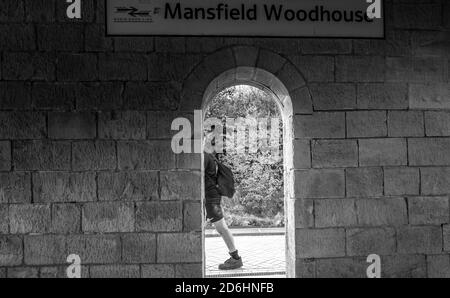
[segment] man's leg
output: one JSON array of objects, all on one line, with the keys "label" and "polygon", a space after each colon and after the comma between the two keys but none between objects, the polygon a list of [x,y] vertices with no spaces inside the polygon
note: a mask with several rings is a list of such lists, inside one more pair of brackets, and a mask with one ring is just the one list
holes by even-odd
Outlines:
[{"label": "man's leg", "polygon": [[230,253],[232,253],[236,251],[235,243],[234,242],[234,238],[226,223],[224,219],[222,217],[222,219],[218,221],[213,223],[215,228],[219,234],[220,234],[224,241]]},{"label": "man's leg", "polygon": [[232,234],[229,229],[224,219],[222,219],[214,223],[215,228],[222,237],[228,248],[231,258],[224,263],[219,265],[219,270],[228,270],[237,269],[243,266],[242,258],[239,255],[234,243],[234,239]]},{"label": "man's leg", "polygon": [[221,236],[225,243],[228,248],[231,258],[219,265],[219,270],[230,270],[239,268],[243,266],[242,258],[239,255],[237,250],[235,246],[234,239],[232,234],[228,228],[223,216],[223,212],[220,204],[206,204],[206,208],[207,216],[212,222],[214,226],[217,231]]}]

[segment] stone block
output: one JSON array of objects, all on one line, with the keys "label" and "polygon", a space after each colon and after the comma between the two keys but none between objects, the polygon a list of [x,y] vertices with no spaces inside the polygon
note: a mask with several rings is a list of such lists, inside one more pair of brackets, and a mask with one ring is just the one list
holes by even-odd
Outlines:
[{"label": "stone block", "polygon": [[[165,111],[173,111],[179,107],[181,96],[181,87],[180,83],[174,82],[153,82],[145,83],[127,82],[123,94],[123,108],[130,110],[142,110]],[[190,109],[187,111],[191,112],[194,109]],[[195,109],[201,106],[196,106]]]},{"label": "stone block", "polygon": [[57,77],[59,81],[94,81],[98,80],[97,59],[97,55],[88,53],[65,53],[58,56],[57,71]]},{"label": "stone block", "polygon": [[27,173],[0,173],[0,203],[31,203],[31,175]]},{"label": "stone block", "polygon": [[15,170],[35,170],[40,171],[63,170],[70,170],[70,159],[71,146],[70,142],[60,141],[19,141],[13,143],[13,163]]},{"label": "stone block", "polygon": [[137,54],[128,54],[116,53],[112,54],[108,53],[109,54],[101,54],[99,58],[99,72],[100,80],[107,81],[115,80],[124,81],[143,81],[147,80],[147,62],[145,56]]},{"label": "stone block", "polygon": [[346,193],[347,197],[377,197],[382,196],[383,192],[383,173],[381,168],[356,168],[352,169],[346,169]]},{"label": "stone block", "polygon": [[9,141],[0,141],[0,171],[9,171],[11,168],[11,145]]},{"label": "stone block", "polygon": [[438,225],[442,224],[449,223],[450,218],[449,205],[449,201],[448,197],[409,197],[408,201],[409,223],[413,225]]},{"label": "stone block", "polygon": [[421,190],[422,194],[427,195],[447,195],[450,191],[450,168],[444,167],[439,167],[435,168],[421,168]]},{"label": "stone block", "polygon": [[294,126],[295,138],[345,138],[345,113],[329,113],[321,112],[310,115],[300,115],[294,116]]},{"label": "stone block", "polygon": [[174,278],[175,276],[175,272],[174,267],[173,265],[161,264],[151,264],[149,265],[142,265],[141,269],[142,271],[142,278]]},{"label": "stone block", "polygon": [[146,139],[146,116],[144,112],[130,111],[125,112],[117,112],[99,113],[99,122],[98,126],[99,134],[99,138],[106,139],[120,140],[135,139]]},{"label": "stone block", "polygon": [[396,167],[384,168],[384,186],[385,194],[389,196],[412,195],[418,195],[420,191],[420,176],[418,168]]},{"label": "stone block", "polygon": [[359,140],[359,162],[360,166],[396,166],[407,165],[407,146],[406,139],[392,138],[388,138],[384,139],[363,139]]},{"label": "stone block", "polygon": [[131,263],[155,263],[156,259],[156,234],[124,234],[122,237],[122,261],[128,264]]},{"label": "stone block", "polygon": [[59,113],[50,113],[48,119],[48,125],[49,129],[48,133],[50,138],[55,139],[95,139],[97,132],[96,118],[95,114],[89,113],[57,112]]},{"label": "stone block", "polygon": [[200,202],[184,202],[183,215],[183,231],[186,232],[197,231],[201,231],[202,227],[202,210]]},{"label": "stone block", "polygon": [[339,169],[333,170],[327,170],[303,170],[295,172],[295,193],[298,198],[337,198],[344,197],[345,193],[345,179],[344,171]]},{"label": "stone block", "polygon": [[310,140],[295,140],[293,141],[294,145],[293,155],[294,163],[294,168],[297,169],[304,169],[311,168],[311,149]]},{"label": "stone block", "polygon": [[294,114],[312,114],[313,112],[313,105],[311,96],[310,91],[308,88],[300,88],[291,92],[290,91],[291,102],[292,100],[293,110]]},{"label": "stone block", "polygon": [[38,268],[34,267],[14,267],[12,268],[7,268],[7,277],[15,279],[20,278],[24,278],[28,279],[33,278],[38,278],[39,276],[39,272]]},{"label": "stone block", "polygon": [[202,265],[201,263],[198,263],[194,264],[176,264],[175,267],[175,278],[183,278],[187,279],[196,278],[202,278]]},{"label": "stone block", "polygon": [[358,109],[383,110],[389,109],[390,110],[403,109],[407,109],[409,105],[408,98],[408,88],[406,84],[382,83],[370,83],[368,84],[358,84],[357,89],[357,103]]},{"label": "stone block", "polygon": [[291,56],[290,59],[295,66],[303,73],[307,82],[333,82],[335,69],[334,62],[334,57],[328,56],[316,56],[307,55],[303,56]]},{"label": "stone block", "polygon": [[25,236],[24,241],[24,261],[26,265],[45,265],[66,264],[66,259],[67,257],[65,248],[66,248],[65,236],[49,235],[37,235],[35,236]]},{"label": "stone block", "polygon": [[368,137],[383,137],[387,136],[386,113],[385,111],[357,111],[353,112],[347,112],[347,137],[352,138],[359,137],[363,138]]},{"label": "stone block", "polygon": [[430,111],[425,113],[425,118],[426,136],[450,136],[450,112]]},{"label": "stone block", "polygon": [[443,249],[442,234],[442,230],[440,226],[417,226],[415,227],[402,227],[398,229],[397,234],[397,240],[398,252],[404,254],[434,254],[441,253]]},{"label": "stone block", "polygon": [[316,228],[335,227],[345,227],[352,226],[356,225],[357,221],[356,215],[355,204],[354,200],[348,199],[333,199],[329,200],[316,200],[314,203],[314,219]]},{"label": "stone block", "polygon": [[157,237],[157,263],[174,263],[176,264],[185,263],[201,262],[202,253],[201,244],[201,233],[160,233]]},{"label": "stone block", "polygon": [[347,255],[352,256],[359,256],[366,257],[371,254],[384,255],[388,255],[395,254],[396,250],[396,231],[392,228],[374,228],[372,229],[351,229],[346,231],[346,241]]},{"label": "stone block", "polygon": [[385,61],[383,57],[377,56],[336,56],[336,82],[384,82],[385,66]]},{"label": "stone block", "polygon": [[37,26],[37,34],[38,38],[37,41],[38,49],[44,51],[82,51],[84,42],[83,41],[84,30],[82,24],[46,24]]},{"label": "stone block", "polygon": [[35,202],[49,203],[60,202],[81,202],[96,201],[96,177],[95,173],[78,173],[56,172],[44,172],[33,174],[33,195]]},{"label": "stone block", "polygon": [[23,260],[23,242],[21,237],[15,236],[0,235],[0,266],[16,266],[22,264]]},{"label": "stone block", "polygon": [[409,107],[412,109],[450,109],[450,83],[435,83],[423,84],[409,84]]},{"label": "stone block", "polygon": [[389,111],[388,116],[388,133],[389,137],[419,137],[424,136],[424,117],[422,112],[408,111]]},{"label": "stone block", "polygon": [[450,146],[450,138],[420,138],[415,139],[408,139],[408,150],[409,164],[413,166],[443,166],[450,165],[450,154],[448,154]]},{"label": "stone block", "polygon": [[19,80],[17,81],[25,80],[42,81],[40,80],[49,81],[55,80],[56,66],[56,56],[51,53],[35,53],[13,52],[4,54],[3,73],[3,78],[7,80]]},{"label": "stone block", "polygon": [[51,232],[58,234],[72,234],[81,232],[81,209],[79,205],[73,204],[53,204],[52,207]]},{"label": "stone block", "polygon": [[342,110],[348,110],[356,108],[356,87],[352,84],[334,84],[329,83],[325,84],[312,84],[309,86],[311,93],[315,110],[323,111]]},{"label": "stone block", "polygon": [[34,26],[31,24],[0,24],[0,49],[4,50],[21,51],[31,51],[36,49],[36,38]]},{"label": "stone block", "polygon": [[106,264],[119,263],[121,260],[121,240],[119,236],[115,235],[73,235],[67,237],[66,246],[67,244],[67,255],[72,254],[76,254],[80,256],[83,264]]},{"label": "stone block", "polygon": [[99,203],[95,203],[87,203],[83,205],[82,216],[82,228],[83,232],[94,233],[130,232],[134,232],[135,228],[134,203],[108,202],[103,202]]},{"label": "stone block", "polygon": [[32,84],[32,103],[35,108],[41,110],[63,111],[68,110],[74,109],[77,96],[78,85],[69,83],[57,83],[37,82]]},{"label": "stone block", "polygon": [[122,93],[124,89],[123,84],[118,82],[110,83],[104,82],[106,83],[85,83],[79,84],[77,89],[76,96],[76,103],[77,109],[83,110],[98,110],[107,111],[119,109],[122,107]]},{"label": "stone block", "polygon": [[112,51],[113,47],[113,39],[110,37],[106,37],[106,27],[102,24],[88,24],[85,29],[85,47],[86,51],[90,52],[92,51],[97,52],[101,52]]},{"label": "stone block", "polygon": [[388,256],[382,257],[382,278],[422,278],[426,277],[427,267],[426,260],[424,255],[411,255],[402,255]]},{"label": "stone block", "polygon": [[192,200],[196,201],[200,200],[201,194],[201,176],[199,172],[191,171],[165,171],[160,173],[161,193],[161,200]]},{"label": "stone block", "polygon": [[149,52],[153,52],[155,45],[153,37],[115,37],[114,40],[114,48],[116,52],[142,52],[146,53]]},{"label": "stone block", "polygon": [[116,143],[113,141],[80,141],[72,143],[72,169],[76,171],[95,170],[112,170],[116,169]]},{"label": "stone block", "polygon": [[0,22],[22,22],[24,18],[24,3],[23,1],[13,0],[4,0],[0,5]]},{"label": "stone block", "polygon": [[98,192],[99,200],[104,201],[142,201],[157,200],[159,197],[159,180],[157,172],[102,172],[98,174]]},{"label": "stone block", "polygon": [[46,136],[46,132],[45,115],[41,113],[33,112],[0,112],[0,139],[41,139]]},{"label": "stone block", "polygon": [[316,141],[312,141],[312,166],[315,168],[344,167],[354,167],[358,166],[358,148],[357,141],[351,140],[320,140]]},{"label": "stone block", "polygon": [[117,143],[118,149],[118,161],[120,170],[148,170],[171,169],[175,168],[175,156],[171,149],[170,142],[164,141],[155,141],[129,142],[121,141]]},{"label": "stone block", "polygon": [[367,262],[362,258],[334,258],[330,259],[318,259],[316,262],[316,266],[317,278],[366,278]]},{"label": "stone block", "polygon": [[296,229],[296,252],[297,258],[324,258],[345,256],[345,229]]},{"label": "stone block", "polygon": [[90,266],[90,278],[105,278],[112,279],[127,278],[125,279],[134,278],[140,278],[140,269],[138,265],[124,265],[102,265]]},{"label": "stone block", "polygon": [[136,214],[136,231],[159,232],[176,232],[182,230],[183,220],[182,202],[147,202],[145,203],[137,203]]},{"label": "stone block", "polygon": [[13,234],[46,233],[49,232],[51,225],[51,210],[49,205],[25,204],[10,205],[9,212],[9,219],[10,233]]},{"label": "stone block", "polygon": [[400,226],[408,223],[407,214],[407,209],[406,200],[402,198],[390,198],[386,199],[364,199],[356,201],[356,205],[358,224],[362,226]]},{"label": "stone block", "polygon": [[448,255],[431,255],[427,256],[427,268],[428,278],[450,278],[450,255],[446,254]]},{"label": "stone block", "polygon": [[[445,65],[445,61],[440,57],[437,58],[433,57],[424,57],[426,58],[418,57],[386,57],[386,82],[399,82],[422,83],[427,83],[446,82],[448,78],[448,70]],[[410,85],[411,89],[414,85]],[[412,95],[414,99],[416,95]]]},{"label": "stone block", "polygon": [[31,109],[31,85],[27,82],[0,82],[0,109],[11,110],[27,110]]}]

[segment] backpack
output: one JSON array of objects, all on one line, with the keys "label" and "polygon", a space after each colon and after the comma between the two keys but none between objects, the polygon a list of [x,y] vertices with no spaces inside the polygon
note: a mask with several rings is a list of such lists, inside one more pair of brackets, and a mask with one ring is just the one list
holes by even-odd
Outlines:
[{"label": "backpack", "polygon": [[235,193],[235,181],[232,170],[228,167],[222,163],[216,158],[214,157],[215,161],[217,165],[217,184],[220,194],[229,198],[233,197]]}]

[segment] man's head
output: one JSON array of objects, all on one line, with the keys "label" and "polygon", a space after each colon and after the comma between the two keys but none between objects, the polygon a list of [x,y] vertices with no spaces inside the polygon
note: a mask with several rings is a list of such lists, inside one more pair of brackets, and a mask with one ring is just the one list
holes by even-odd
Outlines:
[{"label": "man's head", "polygon": [[204,151],[208,153],[215,153],[216,137],[214,130],[210,130],[212,131],[205,131],[204,135],[203,146]]}]

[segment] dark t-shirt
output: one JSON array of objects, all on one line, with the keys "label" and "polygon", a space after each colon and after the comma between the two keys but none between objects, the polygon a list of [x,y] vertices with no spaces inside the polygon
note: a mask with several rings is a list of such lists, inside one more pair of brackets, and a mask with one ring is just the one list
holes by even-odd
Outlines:
[{"label": "dark t-shirt", "polygon": [[221,196],[219,192],[216,184],[217,178],[217,166],[213,155],[205,152],[204,156],[205,190],[205,195],[206,203],[219,203],[221,199]]}]

